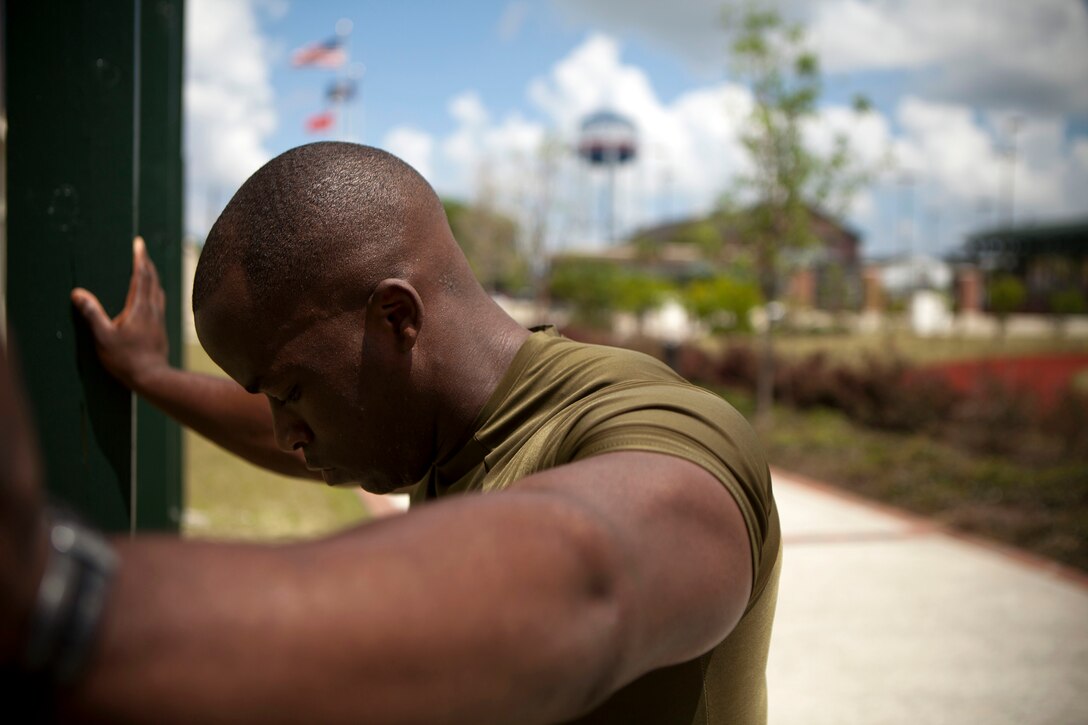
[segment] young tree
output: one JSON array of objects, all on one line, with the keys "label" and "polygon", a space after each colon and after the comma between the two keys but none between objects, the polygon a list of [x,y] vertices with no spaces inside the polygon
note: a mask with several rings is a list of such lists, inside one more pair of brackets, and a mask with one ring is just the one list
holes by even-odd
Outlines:
[{"label": "young tree", "polygon": [[517,244],[518,227],[513,219],[482,203],[467,204],[457,200],[447,199],[442,201],[454,235],[461,246],[475,274],[485,289],[495,292],[516,293],[528,287],[530,275],[529,264]]},{"label": "young tree", "polygon": [[[749,2],[727,7],[725,25],[731,37],[730,54],[736,75],[750,86],[755,105],[740,138],[753,161],[753,172],[740,177],[733,197],[753,202],[747,210],[731,214],[743,240],[751,250],[761,292],[769,309],[777,309],[781,280],[791,254],[816,243],[811,213],[821,208],[841,212],[858,189],[873,175],[857,163],[846,136],[838,136],[829,155],[819,156],[804,145],[804,127],[815,120],[822,86],[818,57],[806,47],[803,25],[786,22],[778,13]],[[757,416],[767,417],[773,402],[774,353],[773,346],[773,315],[766,316],[757,388]],[[858,112],[868,111],[869,102],[858,97],[854,105]]]},{"label": "young tree", "polygon": [[749,315],[750,311],[762,302],[759,289],[752,283],[736,279],[728,275],[719,275],[712,278],[694,281],[686,288],[684,298],[685,306],[692,315],[709,326],[713,332],[738,331],[750,331]]},{"label": "young tree", "polygon": [[1067,287],[1053,292],[1049,298],[1051,311],[1056,321],[1056,330],[1060,335],[1064,331],[1069,318],[1074,315],[1080,315],[1088,311],[1088,303],[1083,292],[1075,287]]},{"label": "young tree", "polygon": [[647,314],[661,306],[675,288],[669,281],[653,275],[632,271],[620,272],[615,281],[614,294],[614,304],[618,310],[633,313],[636,318],[639,336],[643,334]]},{"label": "young tree", "polygon": [[1026,300],[1027,292],[1023,282],[1015,276],[1006,273],[997,275],[991,280],[988,289],[989,304],[990,308],[999,319],[1002,339],[1007,335],[1007,322],[1010,314],[1020,309]]},{"label": "young tree", "polygon": [[590,259],[568,258],[554,261],[549,272],[548,289],[552,300],[571,306],[573,321],[597,329],[607,329],[611,326],[612,314],[617,308],[618,289],[621,271],[611,262]]}]

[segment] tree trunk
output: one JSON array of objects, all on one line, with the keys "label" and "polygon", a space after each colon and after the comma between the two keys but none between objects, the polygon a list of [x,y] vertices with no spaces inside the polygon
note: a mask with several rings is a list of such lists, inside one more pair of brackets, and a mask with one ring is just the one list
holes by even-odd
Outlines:
[{"label": "tree trunk", "polygon": [[775,369],[773,327],[774,323],[768,314],[766,326],[761,335],[758,369],[757,373],[756,419],[760,422],[768,422],[771,418],[774,401],[774,385]]},{"label": "tree trunk", "polygon": [[758,356],[756,402],[756,420],[761,423],[770,422],[774,401],[774,384],[775,370],[774,347],[774,329],[775,321],[772,314],[773,304],[777,298],[777,277],[773,261],[766,260],[762,262],[761,286],[764,297],[764,307],[766,319],[764,328],[761,334],[760,349]]}]

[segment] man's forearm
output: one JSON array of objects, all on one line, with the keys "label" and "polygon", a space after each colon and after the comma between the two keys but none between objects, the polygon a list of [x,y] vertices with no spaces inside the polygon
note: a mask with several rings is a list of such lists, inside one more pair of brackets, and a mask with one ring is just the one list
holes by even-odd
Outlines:
[{"label": "man's forearm", "polygon": [[545,722],[573,717],[599,697],[602,683],[611,682],[623,635],[609,572],[617,570],[596,554],[601,533],[578,512],[543,494],[465,498],[364,527],[318,542],[277,547],[183,543],[165,539],[120,540],[121,573],[109,604],[102,640],[87,677],[66,705],[72,715],[107,721],[199,722],[228,716],[232,722],[264,722],[288,719],[315,722]]},{"label": "man's forearm", "polygon": [[119,540],[121,571],[108,605],[100,642],[85,678],[62,705],[75,717],[108,722],[267,722],[271,721],[541,723],[575,718],[645,672],[696,657],[722,640],[741,618],[751,591],[752,572],[745,525],[737,505],[717,480],[695,465],[662,455],[620,452],[541,472],[522,481],[514,491],[458,497],[318,541],[277,547],[143,538]]},{"label": "man's forearm", "polygon": [[232,380],[162,366],[146,373],[133,382],[136,392],[174,419],[224,448],[259,466],[285,475],[319,479],[320,475],[307,469],[300,453],[286,453],[277,447],[274,439],[272,418],[266,399],[262,396],[250,394]]}]

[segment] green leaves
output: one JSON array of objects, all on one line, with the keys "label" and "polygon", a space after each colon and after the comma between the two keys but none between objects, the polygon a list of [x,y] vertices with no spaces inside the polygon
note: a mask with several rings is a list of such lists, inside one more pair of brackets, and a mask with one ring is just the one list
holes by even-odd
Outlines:
[{"label": "green leaves", "polygon": [[999,274],[992,279],[988,287],[989,301],[990,306],[994,313],[1000,317],[1004,317],[1020,309],[1026,300],[1027,292],[1023,283],[1016,277],[1010,274]]},{"label": "green leaves", "polygon": [[674,288],[673,284],[664,278],[635,270],[624,268],[611,261],[588,259],[569,258],[555,261],[550,275],[549,292],[555,300],[569,304],[578,322],[596,327],[609,327],[613,311],[631,312],[640,316],[661,305]]},{"label": "green leaves", "polygon": [[[845,134],[838,134],[827,153],[815,153],[805,143],[806,129],[818,120],[822,83],[820,58],[808,47],[804,26],[786,22],[776,11],[763,8],[758,2],[731,2],[724,14],[726,29],[732,36],[730,61],[737,77],[751,88],[755,103],[751,116],[741,131],[741,141],[754,162],[754,172],[737,180],[738,196],[755,199],[755,208],[746,223],[744,237],[754,252],[765,294],[772,298],[783,251],[802,248],[817,241],[810,224],[814,212],[844,213],[851,199],[870,181],[875,171],[859,163]],[[858,114],[870,111],[873,104],[860,94],[853,99],[853,108]]]},{"label": "green leaves", "polygon": [[750,331],[749,312],[763,301],[756,284],[726,275],[720,275],[712,278],[692,282],[684,292],[684,304],[691,314],[710,326],[715,331]]},{"label": "green leaves", "polygon": [[510,293],[519,291],[529,286],[529,263],[517,243],[518,227],[514,220],[490,208],[485,204],[467,204],[456,200],[446,199],[443,203],[454,236],[462,248],[475,274],[483,286],[488,290]]}]

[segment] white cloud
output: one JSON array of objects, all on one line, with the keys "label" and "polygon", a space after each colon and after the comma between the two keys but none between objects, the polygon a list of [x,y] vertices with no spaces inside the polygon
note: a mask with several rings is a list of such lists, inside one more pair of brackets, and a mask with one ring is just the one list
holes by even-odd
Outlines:
[{"label": "white cloud", "polygon": [[[1088,103],[1088,7],[1080,0],[821,0],[767,0],[789,17],[808,23],[811,38],[827,70],[834,72],[885,70],[909,72],[915,94],[995,109],[1007,108],[1087,115]],[[689,60],[698,69],[722,72],[728,68],[727,41],[719,0],[555,0],[568,19],[593,25],[610,34],[630,33]]]},{"label": "white cloud", "polygon": [[[879,175],[890,165],[893,146],[893,137],[888,119],[878,111],[860,112],[851,107],[839,106],[828,106],[821,109],[815,118],[809,120],[803,129],[806,146],[814,153],[823,158],[830,158],[840,138],[849,143],[850,162],[845,174]],[[871,223],[875,218],[875,201],[871,187],[856,190],[851,198],[844,199],[835,189],[824,203],[832,213],[849,215],[855,223]]]},{"label": "white cloud", "polygon": [[570,19],[587,23],[611,34],[631,32],[670,52],[676,53],[691,60],[702,70],[720,70],[725,64],[722,16],[723,1],[719,0],[606,0],[555,0],[555,4]]},{"label": "white cloud", "polygon": [[476,91],[466,91],[454,97],[448,105],[449,114],[457,124],[455,130],[445,137],[440,144],[441,150],[436,186],[446,193],[466,198],[478,194],[483,174],[488,177],[488,183],[525,174],[525,161],[534,155],[544,134],[543,124],[528,121],[520,113],[512,113],[495,122]]},{"label": "white cloud", "polygon": [[612,37],[595,33],[556,64],[548,76],[532,81],[529,88],[529,99],[565,132],[571,132],[584,115],[602,108],[609,108],[630,115],[638,115],[641,124],[651,123],[660,116],[661,106],[645,73],[637,67],[623,64],[620,59],[619,45]]},{"label": "white cloud", "polygon": [[691,91],[666,104],[657,95],[644,71],[622,60],[617,42],[606,35],[592,35],[556,63],[549,72],[528,83],[527,98],[541,120],[531,119],[519,111],[495,118],[475,91],[467,91],[451,99],[447,109],[457,126],[437,142],[434,185],[443,193],[467,197],[483,194],[525,220],[541,212],[537,200],[543,192],[550,196],[552,246],[580,245],[603,236],[604,175],[587,167],[574,155],[580,121],[589,113],[607,108],[631,117],[637,125],[640,147],[639,159],[618,171],[616,194],[619,231],[658,221],[659,216],[707,210],[725,189],[730,178],[747,163],[737,139],[737,128],[752,107],[748,91],[736,85],[718,84]]},{"label": "white cloud", "polygon": [[930,251],[944,251],[960,245],[967,234],[1007,222],[1011,216],[1018,225],[1088,215],[1088,200],[1081,191],[1088,182],[1088,139],[1071,137],[1062,118],[1000,114],[983,115],[962,104],[941,103],[909,96],[903,98],[895,111],[899,133],[891,140],[896,164],[889,175],[872,190],[883,203],[883,215],[868,213],[860,216],[871,232],[866,244],[870,252],[902,251],[903,239],[916,238]]},{"label": "white cloud", "polygon": [[1088,204],[1075,180],[1088,177],[1088,160],[1081,151],[1088,143],[1084,138],[1068,138],[1065,124],[1060,118],[995,116],[980,117],[965,106],[934,103],[907,96],[900,104],[897,114],[904,133],[895,142],[900,168],[923,182],[935,185],[942,194],[960,202],[985,203],[1014,206],[1016,217],[1022,220],[1067,216],[1088,212]]},{"label": "white cloud", "polygon": [[1084,193],[1088,179],[1088,138],[1067,139],[1065,124],[1056,119],[1039,119],[1025,118],[1016,136],[1015,175],[1016,218],[1035,220],[1088,214],[1088,198]]},{"label": "white cloud", "polygon": [[934,103],[907,96],[900,104],[896,114],[904,132],[896,143],[896,161],[900,171],[918,178],[929,178],[936,182],[947,192],[962,200],[973,199],[993,193],[993,183],[999,160],[991,135],[975,119],[971,109],[965,106]]},{"label": "white cloud", "polygon": [[841,136],[848,139],[856,162],[868,168],[877,168],[884,164],[891,149],[892,134],[887,118],[878,111],[859,112],[852,108],[836,105],[822,108],[815,119],[805,129],[806,143],[811,150],[826,157],[832,152],[836,138]]},{"label": "white cloud", "polygon": [[[471,197],[484,187],[507,209],[520,214],[539,213],[533,202],[546,185],[552,208],[553,247],[600,242],[604,233],[606,182],[604,174],[589,168],[575,157],[580,121],[588,114],[606,108],[627,116],[636,124],[640,149],[637,159],[616,173],[617,230],[622,233],[675,216],[707,212],[731,186],[738,175],[749,171],[751,163],[740,141],[740,130],[753,109],[750,91],[736,84],[720,82],[695,88],[666,103],[659,98],[644,70],[622,60],[619,44],[609,36],[594,33],[557,62],[548,73],[528,83],[527,97],[544,122],[531,121],[516,112],[495,120],[475,91],[467,91],[450,100],[448,111],[457,124],[455,130],[439,141],[436,186],[445,193]],[[888,123],[878,112],[859,116],[847,108],[830,108],[812,126],[810,139],[816,150],[827,151],[837,133],[853,139],[864,163],[875,163],[887,154],[891,136]],[[555,137],[566,152],[547,163],[540,151],[544,140]],[[860,199],[855,209],[865,210],[872,200]]]},{"label": "white cloud", "polygon": [[186,73],[184,90],[186,175],[189,187],[186,228],[191,233],[204,234],[232,192],[270,157],[266,143],[277,124],[269,71],[269,49],[257,26],[254,3],[229,0],[189,0],[186,15]]},{"label": "white cloud", "polygon": [[382,147],[405,161],[415,168],[424,178],[431,180],[433,176],[432,157],[434,145],[434,139],[427,133],[413,128],[401,126],[393,129],[387,133],[382,143]]},{"label": "white cloud", "polygon": [[667,105],[659,99],[642,69],[621,61],[618,43],[610,37],[598,34],[592,36],[557,63],[546,77],[535,79],[530,85],[529,98],[554,124],[570,145],[574,145],[579,122],[589,113],[607,108],[628,116],[637,126],[641,150],[638,166],[640,196],[650,196],[659,187],[667,184],[671,195],[679,198],[683,207],[705,208],[723,191],[725,182],[738,162],[735,119],[745,116],[751,104],[746,90],[725,83],[688,92]]},{"label": "white cloud", "polygon": [[448,109],[451,116],[460,123],[471,126],[480,126],[488,121],[488,114],[478,93],[474,91],[468,91],[457,96],[450,102]]},{"label": "white cloud", "polygon": [[[948,30],[959,25],[958,21],[966,15],[971,18],[978,8],[966,7],[970,2],[959,4],[947,3],[938,18],[928,18],[918,12],[919,0],[893,5],[883,2],[864,2],[860,0],[825,0],[816,7],[810,30],[825,68],[831,72],[870,69],[917,68],[935,61],[951,46]],[[960,45],[969,41],[961,34],[959,38]]]},{"label": "white cloud", "polygon": [[[671,217],[706,212],[751,163],[739,138],[753,106],[747,88],[727,82],[709,83],[663,102],[643,70],[623,60],[617,40],[595,33],[557,61],[547,73],[528,82],[526,94],[535,118],[522,111],[496,116],[477,92],[468,90],[449,100],[448,111],[456,126],[449,134],[433,138],[413,129],[398,129],[386,138],[386,146],[416,164],[442,193],[468,198],[481,194],[520,218],[526,229],[538,218],[542,193],[549,199],[549,246],[554,249],[602,242],[605,175],[588,169],[574,154],[580,120],[590,113],[607,107],[630,117],[638,128],[640,156],[616,174],[617,226],[621,233]],[[877,110],[862,115],[844,106],[826,106],[806,128],[805,140],[817,153],[827,153],[839,134],[848,138],[859,165],[875,170],[895,159],[891,175],[857,196],[850,208],[851,221],[866,232],[866,248],[873,253],[901,243],[904,235],[931,234],[943,249],[960,244],[965,233],[997,221],[1013,178],[1017,220],[1037,220],[1088,212],[1088,202],[1080,192],[1088,181],[1088,139],[1070,137],[1063,117],[1018,114],[1017,161],[1014,177],[1006,154],[1009,114],[981,114],[968,106],[906,95],[888,116]],[[540,150],[548,143],[564,152],[545,156]]]},{"label": "white cloud", "polygon": [[1028,2],[981,0],[895,0],[825,0],[816,6],[811,32],[826,68],[832,72],[877,69],[908,69],[927,73],[921,87],[930,95],[989,108],[1013,108],[1088,114],[1088,10],[1082,0],[1032,0]]}]

